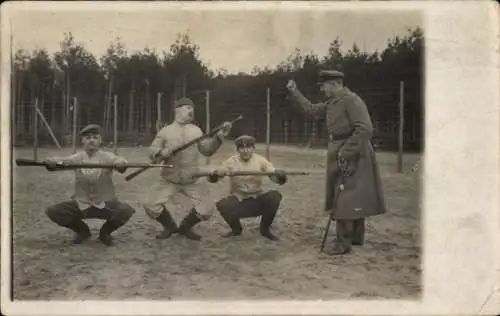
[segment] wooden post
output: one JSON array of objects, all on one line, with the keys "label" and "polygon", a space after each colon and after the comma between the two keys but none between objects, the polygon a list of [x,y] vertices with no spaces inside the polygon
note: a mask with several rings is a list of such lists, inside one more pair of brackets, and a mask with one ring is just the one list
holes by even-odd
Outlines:
[{"label": "wooden post", "polygon": [[270,88],[267,88],[266,99],[266,147],[266,157],[269,161],[270,159]]},{"label": "wooden post", "polygon": [[403,145],[404,137],[403,139],[404,123],[404,81],[400,81],[400,91],[399,112],[399,123],[398,144],[398,157],[397,172],[402,174],[403,170]]},{"label": "wooden post", "polygon": [[76,152],[76,148],[77,130],[77,115],[78,109],[77,98],[75,97],[73,97],[73,120],[72,139],[72,150],[74,154]]},{"label": "wooden post", "polygon": [[287,145],[288,143],[288,120],[287,118],[284,122],[284,144]]},{"label": "wooden post", "polygon": [[[206,133],[209,133],[210,131],[210,92],[211,91],[207,90],[205,92],[205,103],[206,121]],[[206,157],[206,165],[209,165],[211,160],[210,157]]]},{"label": "wooden post", "polygon": [[186,95],[187,83],[187,79],[186,75],[183,76],[182,91],[182,96],[185,97]]},{"label": "wooden post", "polygon": [[114,149],[114,153],[117,154],[118,152],[118,148],[117,144],[118,140],[118,111],[117,96],[115,93],[114,98],[114,104],[113,108],[114,112],[113,115],[114,127],[114,131],[113,135],[114,137],[113,141]]},{"label": "wooden post", "polygon": [[35,101],[34,106],[34,110],[32,111],[33,115],[34,133],[34,142],[33,151],[34,149],[33,155],[33,159],[36,160],[38,159],[38,116],[36,110],[38,106],[38,98],[36,98]]},{"label": "wooden post", "polygon": [[55,135],[49,124],[46,119],[42,112],[40,111],[36,105],[35,104],[35,109],[40,119],[47,129],[54,142],[59,149],[61,149],[62,148]]},{"label": "wooden post", "polygon": [[162,121],[161,108],[161,100],[162,94],[163,93],[159,92],[157,94],[157,119],[156,130],[158,133],[161,128]]}]

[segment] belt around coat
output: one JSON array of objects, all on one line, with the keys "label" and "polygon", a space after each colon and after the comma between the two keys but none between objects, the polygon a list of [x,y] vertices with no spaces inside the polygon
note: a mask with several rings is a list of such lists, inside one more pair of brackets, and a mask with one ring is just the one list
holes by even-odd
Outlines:
[{"label": "belt around coat", "polygon": [[330,134],[329,133],[328,138],[330,142],[336,141],[345,140],[352,136],[352,134],[350,133],[348,134],[339,134],[333,135],[335,134]]}]

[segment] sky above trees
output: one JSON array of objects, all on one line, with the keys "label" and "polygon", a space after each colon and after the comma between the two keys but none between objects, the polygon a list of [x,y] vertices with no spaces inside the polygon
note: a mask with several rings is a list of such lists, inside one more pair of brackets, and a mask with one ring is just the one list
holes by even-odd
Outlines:
[{"label": "sky above trees", "polygon": [[384,12],[366,11],[362,13],[351,11],[274,11],[184,11],[108,12],[95,10],[78,12],[44,11],[25,11],[12,13],[12,20],[14,51],[21,48],[30,52],[38,48],[44,48],[51,54],[59,50],[65,33],[71,32],[77,42],[82,44],[89,52],[97,56],[104,55],[110,43],[119,37],[129,53],[139,51],[147,47],[161,55],[162,51],[167,52],[179,33],[188,33],[190,38],[200,47],[200,57],[211,70],[226,69],[229,73],[250,72],[256,66],[263,68],[267,66],[273,67],[281,62],[298,48],[305,53],[311,52],[319,56],[328,55],[329,43],[338,36],[343,42],[342,48],[348,50],[355,42],[362,51],[385,50],[389,39],[406,34],[408,29],[413,29],[422,24],[422,17],[414,12]]}]

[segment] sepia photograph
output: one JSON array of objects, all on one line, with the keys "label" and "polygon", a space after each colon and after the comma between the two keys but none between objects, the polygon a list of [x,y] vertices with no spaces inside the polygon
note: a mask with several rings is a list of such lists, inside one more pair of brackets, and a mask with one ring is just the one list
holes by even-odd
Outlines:
[{"label": "sepia photograph", "polygon": [[[9,139],[2,142],[2,197],[10,199],[9,209],[2,208],[2,245],[9,244],[9,260],[2,251],[2,292],[11,302],[76,301],[275,301],[396,300],[419,303],[423,299],[424,241],[430,214],[424,215],[424,149],[427,156],[429,98],[426,82],[431,61],[425,51],[430,39],[424,8],[384,5],[336,6],[244,5],[203,2],[197,7],[190,3],[103,3],[102,7],[88,3],[32,6],[12,2],[3,8],[2,48],[2,75],[10,84],[3,84],[2,129],[8,124]],[[8,283],[4,282],[4,269],[10,269]],[[5,59],[9,61],[9,72],[4,71]],[[4,181],[11,181],[7,193]],[[3,146],[11,148],[7,156]]]}]

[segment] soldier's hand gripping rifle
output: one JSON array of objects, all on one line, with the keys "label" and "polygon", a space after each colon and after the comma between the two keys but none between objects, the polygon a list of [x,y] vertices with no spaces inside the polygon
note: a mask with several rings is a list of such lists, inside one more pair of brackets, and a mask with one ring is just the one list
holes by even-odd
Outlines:
[{"label": "soldier's hand gripping rifle", "polygon": [[309,172],[297,171],[287,171],[279,169],[271,172],[259,171],[225,171],[217,170],[202,172],[197,172],[193,173],[192,177],[207,177],[209,182],[214,183],[218,182],[220,178],[226,177],[249,176],[267,176],[271,178],[274,178],[277,183],[281,185],[286,184],[288,175],[309,175]]},{"label": "soldier's hand gripping rifle", "polygon": [[76,169],[93,169],[97,168],[110,169],[114,169],[123,174],[128,168],[141,168],[146,167],[150,168],[161,167],[173,167],[170,165],[157,164],[139,163],[122,163],[114,164],[92,163],[81,163],[59,162],[56,161],[52,162],[43,161],[28,159],[18,158],[20,159],[16,159],[16,165],[23,167],[30,166],[45,167],[49,171],[73,170]]},{"label": "soldier's hand gripping rifle", "polygon": [[[207,138],[212,137],[217,133],[224,128],[224,125],[220,125],[209,132],[186,143],[172,150],[170,157],[172,156],[186,149],[202,140]],[[129,174],[125,178],[126,181],[129,181],[136,177],[145,171],[149,169],[149,167],[142,167],[142,168]],[[164,160],[168,159],[169,157],[157,157],[153,163],[159,163]],[[229,122],[232,124],[244,118],[241,115]]]}]

